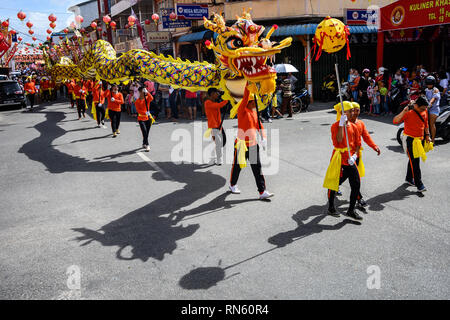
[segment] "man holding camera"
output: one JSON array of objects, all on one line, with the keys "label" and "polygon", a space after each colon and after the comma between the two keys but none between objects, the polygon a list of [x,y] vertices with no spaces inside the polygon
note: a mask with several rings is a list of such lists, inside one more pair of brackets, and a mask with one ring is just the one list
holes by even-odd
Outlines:
[{"label": "man holding camera", "polygon": [[393,124],[399,124],[404,121],[403,146],[409,159],[407,168],[406,183],[412,186],[416,186],[419,192],[423,192],[427,189],[422,182],[420,166],[420,159],[421,157],[425,162],[426,158],[424,146],[424,137],[427,144],[431,143],[430,132],[429,132],[427,108],[429,103],[425,96],[421,96],[416,100],[411,101],[409,105],[405,107],[401,113],[394,117]]}]

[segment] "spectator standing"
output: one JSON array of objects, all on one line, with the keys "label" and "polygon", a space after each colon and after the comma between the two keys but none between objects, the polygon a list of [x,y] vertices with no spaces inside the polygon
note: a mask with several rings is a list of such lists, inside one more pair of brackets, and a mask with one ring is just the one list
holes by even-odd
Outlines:
[{"label": "spectator standing", "polygon": [[286,109],[288,109],[288,114],[289,112],[288,118],[292,117],[293,110],[292,106],[290,102],[292,97],[292,90],[291,81],[285,73],[282,77],[282,82],[280,86],[280,87],[282,91],[282,108],[281,113],[284,115],[286,113]]},{"label": "spectator standing", "polygon": [[366,69],[363,70],[363,75],[360,79],[358,84],[359,98],[359,103],[360,105],[366,113],[370,113],[370,101],[368,97],[368,93],[367,90],[369,86],[369,78],[370,70],[366,68]]}]

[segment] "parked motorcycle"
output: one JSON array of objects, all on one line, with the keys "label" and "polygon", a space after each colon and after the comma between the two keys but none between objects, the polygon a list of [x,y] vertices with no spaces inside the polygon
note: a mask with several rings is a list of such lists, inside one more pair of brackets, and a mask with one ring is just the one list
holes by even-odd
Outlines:
[{"label": "parked motorcycle", "polygon": [[[341,92],[343,101],[350,101],[351,99],[351,94],[349,88],[349,84],[348,82],[344,82],[341,86]],[[340,98],[339,93],[336,97],[336,102],[338,103],[340,102]]]},{"label": "parked motorcycle", "polygon": [[293,113],[298,113],[303,111],[307,111],[308,108],[310,103],[310,96],[308,90],[304,88],[299,91],[299,93],[294,95],[291,100],[290,103],[293,109]]},{"label": "parked motorcycle", "polygon": [[337,90],[336,89],[336,83],[334,79],[330,78],[327,78],[323,83],[321,89],[321,97],[324,102],[327,102],[333,99],[332,97],[334,96]]},{"label": "parked motorcycle", "polygon": [[[440,113],[437,119],[435,124],[436,126],[436,138],[440,137],[441,138],[445,141],[450,141],[450,106],[445,106],[440,109]],[[403,123],[399,125],[397,133],[397,137],[396,137],[399,144],[402,145],[402,134],[404,130],[404,123]]]},{"label": "parked motorcycle", "polygon": [[390,101],[391,109],[394,114],[398,114],[397,113],[402,104],[403,100],[401,92],[401,85],[395,80],[394,80],[391,85],[390,96]]}]

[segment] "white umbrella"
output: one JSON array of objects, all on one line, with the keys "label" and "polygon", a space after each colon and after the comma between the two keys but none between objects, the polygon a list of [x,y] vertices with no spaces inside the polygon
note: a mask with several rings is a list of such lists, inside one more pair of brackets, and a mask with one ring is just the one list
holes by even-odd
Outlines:
[{"label": "white umbrella", "polygon": [[274,66],[274,67],[277,73],[292,73],[299,72],[295,67],[290,64],[278,64]]}]

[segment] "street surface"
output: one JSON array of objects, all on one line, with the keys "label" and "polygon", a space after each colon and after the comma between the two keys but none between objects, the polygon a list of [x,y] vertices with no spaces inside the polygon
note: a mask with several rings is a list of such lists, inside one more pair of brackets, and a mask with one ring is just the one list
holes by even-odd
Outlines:
[{"label": "street surface", "polygon": [[[407,158],[395,139],[397,128],[392,123],[392,117],[364,118],[367,127],[382,153],[379,157],[366,144],[364,152],[366,175],[362,180],[362,193],[369,204],[360,224],[342,216],[338,218],[326,216],[326,190],[321,186],[332,152],[330,125],[336,120],[330,105],[313,105],[310,112],[264,124],[267,129],[279,129],[279,142],[272,143],[274,135],[269,132],[269,153],[279,147],[277,174],[266,176],[267,189],[276,195],[268,202],[259,201],[250,167],[244,168],[239,179],[240,196],[227,193],[231,166],[226,163],[220,167],[205,163],[173,163],[170,156],[179,142],[170,138],[175,129],[192,133],[196,130],[193,122],[168,123],[163,120],[150,129],[150,153],[142,152],[140,127],[123,112],[119,138],[112,139],[108,121],[107,129],[97,128],[91,117],[78,121],[75,109],[62,101],[36,109],[33,114],[10,109],[0,113],[0,299],[392,299],[450,299],[450,244],[450,144],[441,143],[429,154],[426,163],[421,162],[423,179],[428,191],[421,196],[414,187],[404,187]],[[350,189],[347,181],[341,188],[343,195],[337,203],[343,213],[347,208]],[[238,120],[225,120],[224,128],[235,129]],[[379,290],[371,281],[374,272],[379,275]],[[79,287],[70,280],[80,271]],[[206,120],[197,124],[202,125],[201,136],[206,128]],[[235,139],[229,133],[227,147]]]}]

